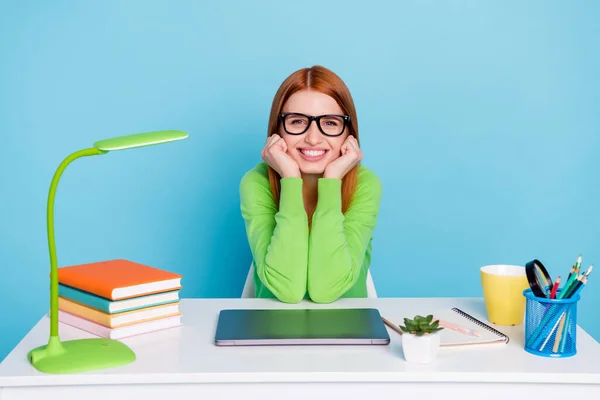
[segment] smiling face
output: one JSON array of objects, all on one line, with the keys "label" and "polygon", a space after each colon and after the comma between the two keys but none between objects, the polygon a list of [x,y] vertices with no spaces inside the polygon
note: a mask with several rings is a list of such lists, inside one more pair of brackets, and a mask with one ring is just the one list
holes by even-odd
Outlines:
[{"label": "smiling face", "polygon": [[[325,135],[320,131],[316,121],[312,121],[307,131],[299,135],[288,134],[284,128],[283,123],[279,127],[279,134],[284,140],[288,148],[288,153],[298,165],[302,175],[322,175],[327,165],[340,156],[341,147],[350,132],[347,125],[342,135],[333,137]],[[307,90],[300,90],[291,95],[283,107],[281,113],[297,113],[309,116],[318,116],[328,114],[344,115],[343,110],[333,98],[320,92]],[[321,123],[325,132],[337,130],[336,124],[342,124],[341,119],[323,119]],[[301,119],[292,117],[287,123],[287,127],[300,126],[307,123]]]}]

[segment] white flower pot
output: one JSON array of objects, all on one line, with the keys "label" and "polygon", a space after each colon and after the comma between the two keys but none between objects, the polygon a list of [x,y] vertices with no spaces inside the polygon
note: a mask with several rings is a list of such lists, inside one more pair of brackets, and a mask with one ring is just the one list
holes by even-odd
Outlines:
[{"label": "white flower pot", "polygon": [[414,363],[425,364],[430,363],[436,359],[440,348],[440,331],[434,333],[421,336],[417,336],[409,333],[404,333],[402,336],[402,347],[406,361]]}]

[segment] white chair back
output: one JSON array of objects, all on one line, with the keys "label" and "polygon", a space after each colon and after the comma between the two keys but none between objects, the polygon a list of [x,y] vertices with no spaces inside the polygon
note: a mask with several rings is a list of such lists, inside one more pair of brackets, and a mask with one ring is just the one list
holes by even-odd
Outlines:
[{"label": "white chair back", "polygon": [[255,298],[254,272],[253,263],[251,263],[247,276],[241,297],[244,298]]},{"label": "white chair back", "polygon": [[[250,266],[245,283],[242,294],[241,298],[254,298],[255,296],[254,271],[253,262]],[[366,285],[367,283],[367,298],[378,298],[376,290],[371,274],[369,269],[367,276]]]}]

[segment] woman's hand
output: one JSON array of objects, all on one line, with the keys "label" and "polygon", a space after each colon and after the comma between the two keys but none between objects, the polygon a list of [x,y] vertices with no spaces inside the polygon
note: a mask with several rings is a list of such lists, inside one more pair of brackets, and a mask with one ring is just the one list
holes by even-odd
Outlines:
[{"label": "woman's hand", "polygon": [[301,177],[300,171],[297,164],[287,153],[287,146],[284,140],[277,134],[272,134],[267,140],[266,144],[261,153],[262,159],[278,173],[282,178],[291,177]]},{"label": "woman's hand", "polygon": [[330,178],[341,179],[362,160],[363,154],[359,147],[357,140],[354,136],[349,135],[341,146],[341,156],[336,159],[326,166],[324,174],[324,178]]}]

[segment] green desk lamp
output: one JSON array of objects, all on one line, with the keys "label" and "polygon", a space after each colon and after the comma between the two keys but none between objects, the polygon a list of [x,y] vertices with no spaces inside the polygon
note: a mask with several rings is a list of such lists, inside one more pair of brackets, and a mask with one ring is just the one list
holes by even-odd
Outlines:
[{"label": "green desk lamp", "polygon": [[188,138],[188,133],[173,130],[137,134],[98,141],[90,148],[78,151],[68,156],[59,166],[53,177],[50,187],[47,206],[47,228],[51,270],[50,301],[50,336],[48,344],[32,349],[27,356],[28,360],[37,370],[47,373],[59,374],[83,372],[121,366],[133,362],[136,357],[134,353],[128,346],[116,340],[101,338],[70,340],[62,342],[58,334],[58,280],[57,261],[54,236],[54,200],[57,186],[61,175],[65,169],[71,162],[80,157],[105,154],[111,151],[121,150],[159,144]]}]

